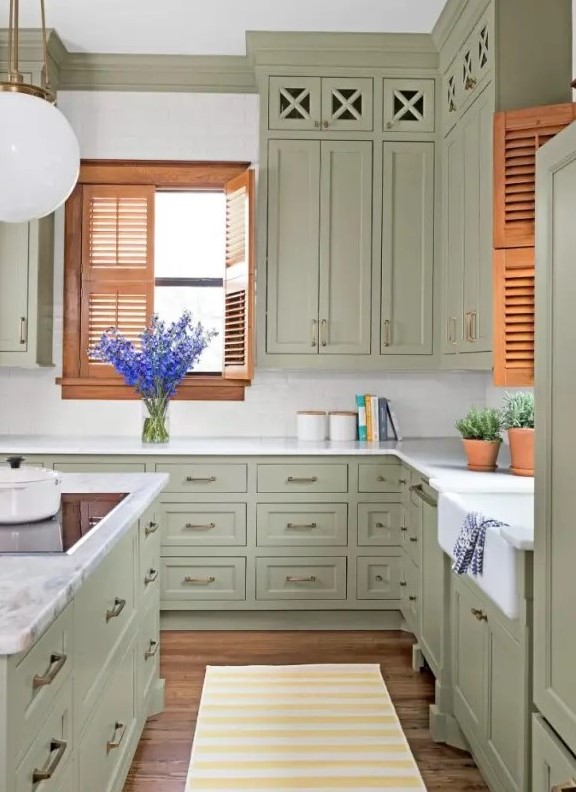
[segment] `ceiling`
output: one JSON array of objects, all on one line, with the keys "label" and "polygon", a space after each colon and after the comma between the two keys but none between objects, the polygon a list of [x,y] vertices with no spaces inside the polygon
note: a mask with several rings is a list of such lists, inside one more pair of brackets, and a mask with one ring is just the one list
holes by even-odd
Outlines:
[{"label": "ceiling", "polygon": [[[389,32],[430,32],[446,0],[202,0],[72,0],[46,0],[47,26],[57,30],[69,50],[90,52],[245,55],[245,30]],[[39,0],[20,0],[20,24],[24,27],[39,27]],[[7,26],[8,0],[0,0],[0,28]]]}]

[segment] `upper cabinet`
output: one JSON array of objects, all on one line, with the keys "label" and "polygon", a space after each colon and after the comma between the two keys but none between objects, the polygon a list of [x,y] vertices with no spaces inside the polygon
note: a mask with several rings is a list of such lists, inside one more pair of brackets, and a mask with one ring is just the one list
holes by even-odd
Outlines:
[{"label": "upper cabinet", "polygon": [[435,127],[434,103],[435,99],[435,82],[431,79],[396,79],[384,79],[383,108],[383,129],[388,132],[433,132]]},{"label": "upper cabinet", "polygon": [[24,223],[0,223],[0,366],[33,367],[52,364],[53,284],[53,216]]},{"label": "upper cabinet", "polygon": [[331,132],[348,131],[370,131],[373,127],[373,82],[372,78],[320,77],[280,77],[272,76],[269,80],[269,97],[268,112],[269,130],[297,130],[301,131],[320,130]]}]

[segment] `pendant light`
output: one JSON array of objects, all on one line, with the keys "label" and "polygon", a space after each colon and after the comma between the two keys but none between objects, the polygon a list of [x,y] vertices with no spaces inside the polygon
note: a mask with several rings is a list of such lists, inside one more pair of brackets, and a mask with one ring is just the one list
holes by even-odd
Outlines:
[{"label": "pendant light", "polygon": [[8,50],[9,68],[7,81],[0,83],[0,222],[23,222],[50,214],[66,200],[75,186],[79,174],[80,155],[78,142],[68,120],[55,106],[55,95],[50,88],[49,79],[44,0],[40,0],[43,52],[43,64],[41,85],[27,84],[19,70],[19,0],[10,0]]}]

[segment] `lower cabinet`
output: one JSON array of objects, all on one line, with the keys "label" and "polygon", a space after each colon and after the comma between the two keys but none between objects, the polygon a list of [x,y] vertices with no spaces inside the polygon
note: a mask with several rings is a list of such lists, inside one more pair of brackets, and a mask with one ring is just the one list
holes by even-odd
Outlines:
[{"label": "lower cabinet", "polygon": [[532,792],[562,792],[572,790],[576,784],[576,756],[570,753],[565,745],[544,720],[541,715],[533,715],[532,722]]},{"label": "lower cabinet", "polygon": [[421,605],[420,642],[422,650],[433,673],[438,677],[443,663],[443,635],[445,615],[445,556],[438,543],[437,514],[437,507],[428,502],[423,502],[422,508],[421,552],[422,556],[421,577]]}]

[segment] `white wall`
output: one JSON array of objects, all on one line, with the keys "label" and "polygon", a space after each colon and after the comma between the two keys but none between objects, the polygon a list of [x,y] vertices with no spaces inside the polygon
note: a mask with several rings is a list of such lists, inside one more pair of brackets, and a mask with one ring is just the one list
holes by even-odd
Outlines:
[{"label": "white wall", "polygon": [[[386,395],[393,400],[404,436],[441,436],[453,434],[454,420],[472,404],[484,404],[489,375],[465,373],[392,373],[377,375],[259,371],[244,403],[175,402],[172,406],[171,429],[177,435],[248,435],[269,436],[292,435],[295,431],[295,412],[299,409],[351,409],[357,392]],[[83,158],[225,159],[257,162],[258,155],[258,97],[250,95],[169,94],[70,92],[60,94],[59,106],[69,118],[80,139]],[[36,371],[0,370],[0,434],[28,433],[90,435],[98,434],[138,435],[142,413],[138,402],[62,401],[55,379],[60,373],[62,351],[63,213],[57,215],[56,251],[54,369]]]}]

